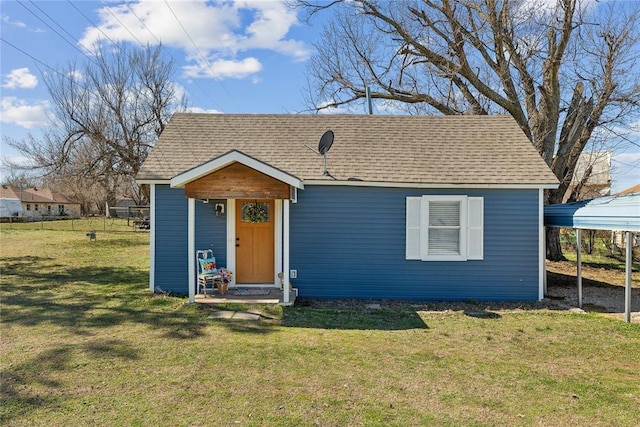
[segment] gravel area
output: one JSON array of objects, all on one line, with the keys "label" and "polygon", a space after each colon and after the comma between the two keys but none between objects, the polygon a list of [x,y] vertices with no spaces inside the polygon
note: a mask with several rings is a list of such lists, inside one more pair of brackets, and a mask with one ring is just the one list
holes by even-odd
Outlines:
[{"label": "gravel area", "polygon": [[[624,318],[625,308],[625,288],[621,286],[583,286],[583,309],[586,311],[594,311],[610,313],[616,317]],[[553,303],[560,306],[577,307],[578,303],[578,292],[577,285],[572,287],[558,286],[552,286],[548,288],[547,295],[548,299]],[[633,323],[640,323],[640,288],[631,288],[631,315]]]}]

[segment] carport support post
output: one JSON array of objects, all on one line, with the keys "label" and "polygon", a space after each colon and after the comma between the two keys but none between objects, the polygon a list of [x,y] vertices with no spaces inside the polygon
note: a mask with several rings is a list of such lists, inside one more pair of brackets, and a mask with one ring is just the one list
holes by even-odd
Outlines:
[{"label": "carport support post", "polygon": [[632,235],[631,231],[626,231],[626,257],[625,268],[626,272],[625,283],[625,321],[630,324],[631,321],[631,281],[632,259]]},{"label": "carport support post", "polygon": [[581,264],[581,229],[576,229],[576,249],[577,275],[576,280],[577,278],[578,296],[578,307],[582,309],[582,287]]}]

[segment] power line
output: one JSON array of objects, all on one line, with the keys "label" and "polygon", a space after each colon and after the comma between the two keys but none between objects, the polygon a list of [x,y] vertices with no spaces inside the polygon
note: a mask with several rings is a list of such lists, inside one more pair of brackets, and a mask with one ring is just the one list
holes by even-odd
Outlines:
[{"label": "power line", "polygon": [[53,68],[47,64],[40,60],[23,50],[1,37],[0,38],[1,41],[7,44],[31,59],[63,77],[68,78],[70,78],[68,76]]},{"label": "power line", "polygon": [[[50,25],[43,19],[21,2],[19,0],[17,3],[25,9],[49,28],[55,33],[64,41],[92,61],[94,61],[93,59],[86,55],[86,53],[84,52],[75,45],[68,40],[54,28]],[[49,19],[57,25],[62,28],[59,24],[48,15],[44,12],[43,12]],[[79,43],[79,41],[70,35],[73,40]],[[41,12],[43,10],[36,6]]]},{"label": "power line", "polygon": [[[160,45],[162,44],[161,40],[151,31],[145,23],[135,12],[128,3],[126,5],[129,10],[138,20],[141,24],[147,31],[158,43]],[[197,79],[193,81],[203,93],[207,95],[207,96],[216,106],[222,110],[223,108],[215,99],[215,98],[208,93],[205,88],[201,86]],[[176,63],[178,62],[174,56],[169,51],[169,55],[173,58]]]},{"label": "power line", "polygon": [[105,33],[101,30],[100,26],[97,25],[88,17],[76,6],[69,0],[66,1],[91,24],[95,28],[113,44],[117,46],[118,44]]},{"label": "power line", "polygon": [[[163,0],[171,12],[174,17],[181,27],[202,59],[203,59],[205,63],[211,72],[212,76],[216,75],[211,65],[206,57],[202,53],[174,11],[169,4],[167,0]],[[226,87],[222,82],[218,81],[217,82],[223,89],[238,108],[240,112],[242,109],[238,103]]]}]

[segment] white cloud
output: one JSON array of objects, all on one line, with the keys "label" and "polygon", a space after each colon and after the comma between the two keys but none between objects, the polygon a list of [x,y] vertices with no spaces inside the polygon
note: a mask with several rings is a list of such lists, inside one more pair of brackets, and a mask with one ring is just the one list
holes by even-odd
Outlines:
[{"label": "white cloud", "polygon": [[11,18],[7,15],[2,15],[2,21],[3,23],[21,28],[26,28],[27,26],[24,22],[11,20]]},{"label": "white cloud", "polygon": [[198,107],[190,107],[186,109],[187,112],[192,113],[199,113],[218,114],[224,114],[223,112],[213,109],[205,109]]},{"label": "white cloud", "polygon": [[0,120],[2,123],[13,124],[29,129],[49,126],[50,122],[46,112],[49,108],[49,101],[39,101],[31,105],[26,102],[15,97],[3,97],[1,101]]},{"label": "white cloud", "polygon": [[32,89],[36,87],[38,83],[37,77],[35,75],[31,74],[28,68],[25,67],[23,68],[14,69],[5,76],[5,83],[1,85],[3,88],[12,89],[20,88],[23,89]]},{"label": "white cloud", "polygon": [[242,60],[218,60],[208,63],[200,62],[196,65],[183,67],[184,72],[186,77],[203,77],[219,79],[230,78],[243,78],[256,73],[262,69],[262,64],[255,58],[250,57]]},{"label": "white cloud", "polygon": [[[79,43],[88,48],[105,39],[156,44],[158,38],[165,45],[183,50],[188,60],[195,63],[185,69],[188,76],[223,78],[244,78],[261,70],[254,58],[239,60],[238,53],[258,49],[275,51],[298,61],[307,59],[311,52],[302,41],[287,38],[288,31],[298,23],[296,12],[285,5],[283,1],[186,1],[163,3],[151,0],[142,0],[125,4],[107,5],[97,11],[100,22],[99,27],[88,27]],[[207,70],[211,58],[216,58],[214,72]]]}]

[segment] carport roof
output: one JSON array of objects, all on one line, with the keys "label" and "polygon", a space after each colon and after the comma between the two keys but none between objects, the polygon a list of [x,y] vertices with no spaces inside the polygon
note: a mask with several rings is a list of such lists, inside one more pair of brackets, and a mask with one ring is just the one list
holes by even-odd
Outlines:
[{"label": "carport roof", "polygon": [[631,231],[640,233],[640,192],[617,196],[610,196],[572,203],[549,205],[544,208],[544,225],[550,227],[561,227],[585,229]]}]

